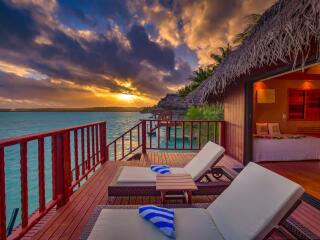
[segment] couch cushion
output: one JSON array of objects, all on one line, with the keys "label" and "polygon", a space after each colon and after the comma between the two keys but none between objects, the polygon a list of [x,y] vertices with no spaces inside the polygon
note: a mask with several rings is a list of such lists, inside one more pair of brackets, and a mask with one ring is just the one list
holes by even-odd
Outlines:
[{"label": "couch cushion", "polygon": [[201,150],[184,168],[185,171],[191,175],[195,182],[196,181],[206,172],[206,171],[210,169],[210,167],[216,164],[225,151],[225,149],[219,145],[216,144],[210,141],[201,149]]},{"label": "couch cushion", "polygon": [[[95,225],[88,239],[96,240],[113,239],[117,240],[124,239],[137,240],[146,239],[159,240],[170,239],[162,233],[151,223],[139,216],[136,209],[103,209],[100,214]],[[185,208],[180,209],[174,209],[175,215],[176,239],[180,240],[209,239],[221,240],[223,239],[216,227],[210,215],[206,209],[194,208]]]},{"label": "couch cushion", "polygon": [[209,211],[219,230],[226,240],[262,239],[275,227],[288,211],[301,196],[303,193],[303,188],[299,185],[269,170],[254,163],[249,163],[230,185],[208,208]]}]

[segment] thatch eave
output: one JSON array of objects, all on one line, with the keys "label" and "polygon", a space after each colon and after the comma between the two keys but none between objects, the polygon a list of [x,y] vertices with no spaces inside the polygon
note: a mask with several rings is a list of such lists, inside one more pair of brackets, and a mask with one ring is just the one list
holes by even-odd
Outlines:
[{"label": "thatch eave", "polygon": [[168,94],[158,102],[156,109],[159,110],[183,110],[187,109],[188,105],[185,100],[176,94]]}]

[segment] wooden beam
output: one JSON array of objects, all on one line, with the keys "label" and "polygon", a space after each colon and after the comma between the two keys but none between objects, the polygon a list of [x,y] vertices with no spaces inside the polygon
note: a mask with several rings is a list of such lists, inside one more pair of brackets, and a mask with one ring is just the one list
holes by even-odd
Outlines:
[{"label": "wooden beam", "polygon": [[310,74],[303,72],[293,72],[295,73],[291,73],[277,77],[274,79],[281,80],[320,80],[320,74]]}]

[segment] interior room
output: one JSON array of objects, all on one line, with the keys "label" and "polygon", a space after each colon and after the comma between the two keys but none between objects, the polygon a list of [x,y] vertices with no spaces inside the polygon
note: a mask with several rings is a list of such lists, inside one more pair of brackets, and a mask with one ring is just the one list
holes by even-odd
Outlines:
[{"label": "interior room", "polygon": [[253,144],[253,161],[257,162],[282,161],[320,160],[320,65],[316,65],[305,69],[269,79],[259,81],[254,84],[253,119],[253,127],[254,131]]}]

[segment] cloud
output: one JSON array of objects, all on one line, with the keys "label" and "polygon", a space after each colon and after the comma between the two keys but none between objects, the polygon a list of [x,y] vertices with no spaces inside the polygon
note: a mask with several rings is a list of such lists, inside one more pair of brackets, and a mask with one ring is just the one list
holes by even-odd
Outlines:
[{"label": "cloud", "polygon": [[11,73],[21,77],[30,78],[37,80],[40,80],[48,78],[48,76],[37,71],[33,69],[28,68],[21,66],[14,65],[0,60],[0,71],[6,72],[7,73]]},{"label": "cloud", "polygon": [[136,96],[134,101],[123,104],[134,104],[153,103],[168,92],[174,91],[187,82],[192,71],[190,65],[195,65],[196,53],[200,64],[206,64],[210,62],[209,54],[230,39],[244,27],[245,23],[241,20],[246,14],[258,12],[270,5],[273,0],[228,0],[224,1],[216,0],[140,0],[124,1],[102,0],[83,1],[73,0],[0,0],[0,79],[2,103],[17,100],[14,104],[23,103],[31,105],[46,103],[59,106],[69,104],[81,106],[109,104],[117,104],[124,100],[117,97],[123,94],[132,94]]},{"label": "cloud", "polygon": [[176,64],[174,70],[169,75],[164,78],[164,81],[169,83],[176,84],[186,84],[192,72],[192,71],[188,62],[187,62],[182,59],[178,59],[176,62]]},{"label": "cloud", "polygon": [[102,20],[109,18],[122,23],[129,23],[132,16],[128,8],[127,1],[101,0],[81,1],[81,3],[77,0],[58,0],[58,9],[57,14],[60,21],[72,26],[79,26],[83,27],[86,26],[95,28],[95,30],[103,30],[103,27],[108,23]]},{"label": "cloud", "polygon": [[221,46],[225,46],[228,41],[230,42],[236,34],[240,32],[244,29],[246,22],[244,21],[244,17],[249,14],[262,12],[274,2],[274,0],[259,0],[255,1],[251,0],[227,0],[223,1],[217,0],[177,0],[173,1],[165,0],[159,1],[163,7],[175,14],[175,19],[181,22],[181,30],[179,31],[182,41],[191,49],[196,52],[199,59],[199,64],[204,65],[212,63],[212,60],[209,55]]},{"label": "cloud", "polygon": [[134,25],[128,34],[128,38],[134,55],[141,60],[146,60],[154,66],[164,70],[170,70],[174,68],[174,53],[172,49],[167,47],[163,47],[154,42],[150,40],[143,26]]},{"label": "cloud", "polygon": [[261,13],[273,4],[276,0],[227,0],[223,1],[219,0],[161,0],[157,1],[139,0],[135,0],[133,11],[138,15],[141,23],[146,25],[151,24],[155,27],[158,35],[157,38],[158,42],[166,44],[167,43],[176,48],[182,44],[186,45],[197,54],[200,65],[212,64],[212,60],[210,57],[211,53],[216,51],[218,47],[225,46],[227,42],[231,42],[236,34],[242,31],[246,27],[245,15],[256,13]]},{"label": "cloud", "polygon": [[33,37],[39,32],[37,25],[33,20],[31,13],[28,11],[23,9],[19,10],[4,3],[0,1],[0,25],[1,23],[0,32],[0,46],[3,48],[23,48],[28,45],[33,41]]},{"label": "cloud", "polygon": [[166,41],[174,47],[176,47],[181,43],[181,39],[178,27],[178,20],[174,13],[168,9],[160,3],[156,2],[149,6],[145,5],[143,8],[144,17],[142,21],[146,24],[152,24],[156,26],[158,30],[159,37],[159,41]]},{"label": "cloud", "polygon": [[[81,107],[104,106],[123,106],[124,104],[123,99],[120,99],[118,94],[110,92],[108,89],[100,88],[94,85],[81,85],[63,80],[55,79],[48,79],[41,81],[35,81],[29,78],[25,78],[10,74],[0,72],[0,108],[9,108],[52,107]],[[153,105],[156,101],[151,98],[143,96],[137,96],[131,101],[125,102],[127,106],[138,106]]]}]

